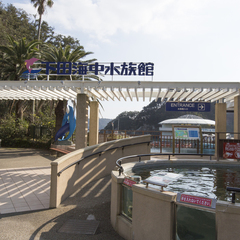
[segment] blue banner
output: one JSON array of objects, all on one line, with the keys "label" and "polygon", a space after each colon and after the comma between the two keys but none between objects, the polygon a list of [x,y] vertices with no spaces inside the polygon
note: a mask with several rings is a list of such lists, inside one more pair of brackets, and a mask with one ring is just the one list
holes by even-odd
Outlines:
[{"label": "blue banner", "polygon": [[210,108],[211,104],[208,102],[167,102],[166,105],[166,111],[184,111],[201,112],[210,112]]}]

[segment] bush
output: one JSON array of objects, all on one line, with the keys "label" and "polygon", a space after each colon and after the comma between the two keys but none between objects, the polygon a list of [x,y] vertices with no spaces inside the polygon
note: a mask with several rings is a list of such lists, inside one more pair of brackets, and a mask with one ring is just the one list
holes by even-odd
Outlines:
[{"label": "bush", "polygon": [[28,125],[26,121],[23,121],[19,120],[17,124],[13,116],[9,115],[2,119],[1,118],[0,125],[0,135],[1,139],[10,138],[21,138],[26,135],[28,127]]},{"label": "bush", "polygon": [[3,119],[0,120],[0,132],[1,146],[6,147],[27,148],[38,148],[49,149],[51,144],[51,136],[47,137],[48,136],[42,136],[42,138],[35,141],[27,136],[28,132],[28,122],[24,121],[19,120],[16,124],[15,118],[9,115]]}]

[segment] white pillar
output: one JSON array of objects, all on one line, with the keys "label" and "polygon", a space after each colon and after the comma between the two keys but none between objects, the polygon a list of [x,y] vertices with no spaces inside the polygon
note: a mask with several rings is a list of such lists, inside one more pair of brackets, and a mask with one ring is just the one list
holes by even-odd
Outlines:
[{"label": "white pillar", "polygon": [[90,104],[90,118],[89,135],[89,146],[98,144],[99,128],[99,103],[96,101],[91,101]]},{"label": "white pillar", "polygon": [[[216,131],[215,138],[215,156],[219,156],[220,151],[222,151],[222,146],[219,145],[219,139],[225,139],[226,137],[226,103],[216,103],[215,108],[215,133]],[[224,132],[220,134],[216,134],[219,132]]]},{"label": "white pillar", "polygon": [[88,100],[88,96],[85,94],[79,93],[81,94],[77,94],[77,109],[76,128],[76,145],[75,149],[78,149],[87,147],[87,142],[88,124],[88,104],[89,104]]},{"label": "white pillar", "polygon": [[[240,104],[240,97],[239,95],[235,97],[234,98],[234,132],[239,133],[240,133],[240,110],[239,112]],[[234,139],[240,139],[240,134],[234,134]]]}]

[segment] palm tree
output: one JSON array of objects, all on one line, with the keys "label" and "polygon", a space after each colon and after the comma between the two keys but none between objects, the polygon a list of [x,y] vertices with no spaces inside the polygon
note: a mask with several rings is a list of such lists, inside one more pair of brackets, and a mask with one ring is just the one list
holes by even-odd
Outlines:
[{"label": "palm tree", "polygon": [[6,45],[1,45],[0,48],[0,52],[2,53],[2,57],[0,60],[1,65],[0,68],[2,76],[5,80],[20,80],[20,76],[21,76],[24,70],[26,70],[25,61],[34,57],[39,58],[39,51],[37,47],[37,45],[41,44],[41,42],[36,40],[30,41],[32,42],[28,42],[27,43],[26,38],[19,39],[21,40],[16,41],[10,36],[6,37],[8,38],[9,44],[5,46]]},{"label": "palm tree", "polygon": [[[90,63],[96,61],[96,59],[92,59],[83,61],[82,58],[83,58],[93,53],[91,52],[85,52],[84,48],[82,46],[78,46],[74,49],[72,50],[69,44],[65,47],[59,46],[58,48],[52,45],[45,45],[42,52],[42,57],[45,61],[50,62],[56,62],[54,63],[61,62],[76,62],[80,60],[84,63]],[[64,114],[64,102],[61,100],[59,100],[57,105],[55,109],[56,121],[56,129],[55,127],[56,132],[60,129],[62,122],[62,121]],[[62,80],[68,80],[67,76],[63,76],[55,75],[57,76],[52,76],[52,80],[57,80],[55,79]],[[84,79],[87,80],[91,80],[91,78],[96,78],[95,74]],[[54,72],[51,73],[54,74]],[[80,78],[81,80],[81,75]]]},{"label": "palm tree", "polygon": [[[6,47],[5,45],[0,46],[0,50],[2,58],[0,60],[0,66],[1,78],[5,80],[20,80],[22,74],[25,69],[26,71],[25,61],[34,57],[39,58],[39,51],[36,46],[42,43],[36,40],[29,42],[26,41],[26,38],[23,38],[17,41],[16,41],[10,36],[8,36],[9,43]],[[18,119],[23,119],[23,114],[24,110],[23,107],[24,101],[20,100],[18,100],[16,108],[16,119],[18,123]]]},{"label": "palm tree", "polygon": [[80,60],[85,63],[90,63],[96,61],[96,59],[92,59],[83,61],[81,59],[91,54],[94,54],[91,52],[85,52],[83,46],[78,46],[72,50],[70,45],[66,45],[66,47],[62,47],[61,45],[58,47],[56,47],[52,45],[45,45],[44,49],[43,47],[42,58],[43,58],[47,61],[52,62],[76,62]]},{"label": "palm tree", "polygon": [[53,5],[55,3],[51,0],[31,0],[31,2],[36,9],[37,7],[37,9],[39,16],[38,30],[37,37],[38,35],[38,40],[40,40],[40,32],[42,19],[42,15],[45,13],[46,9],[46,7],[50,7],[50,9]]}]

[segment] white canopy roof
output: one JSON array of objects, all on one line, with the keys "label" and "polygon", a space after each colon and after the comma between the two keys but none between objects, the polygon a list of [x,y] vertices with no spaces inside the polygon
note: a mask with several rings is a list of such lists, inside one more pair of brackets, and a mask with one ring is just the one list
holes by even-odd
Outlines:
[{"label": "white canopy roof", "polygon": [[192,125],[210,125],[215,126],[215,121],[206,119],[194,119],[178,118],[174,118],[176,119],[171,119],[165,120],[159,123],[159,124],[166,125],[180,125],[184,124],[189,125],[187,124]]},{"label": "white canopy roof", "polygon": [[62,100],[75,99],[78,93],[85,93],[90,97],[101,100],[118,100],[118,101],[131,99],[130,100],[136,99],[137,101],[141,98],[145,101],[146,99],[150,101],[160,98],[167,101],[203,101],[214,102],[219,100],[227,103],[227,108],[233,107],[233,100],[235,96],[239,95],[240,83],[238,82],[191,82],[169,81],[84,81],[76,80],[72,81],[68,80],[62,81],[57,80],[41,81],[33,80],[27,81],[0,81],[0,100],[20,99],[35,100]]}]

